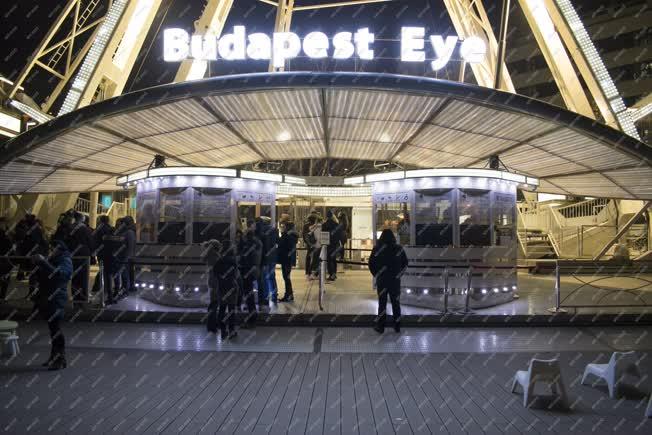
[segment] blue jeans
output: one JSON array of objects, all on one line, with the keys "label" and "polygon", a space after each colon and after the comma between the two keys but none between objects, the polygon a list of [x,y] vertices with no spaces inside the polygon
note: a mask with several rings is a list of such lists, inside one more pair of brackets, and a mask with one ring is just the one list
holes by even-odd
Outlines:
[{"label": "blue jeans", "polygon": [[259,289],[259,299],[262,295],[263,300],[267,300],[271,297],[273,302],[277,301],[278,291],[277,284],[275,276],[275,264],[263,264],[263,277],[262,282],[263,284],[262,289]]}]

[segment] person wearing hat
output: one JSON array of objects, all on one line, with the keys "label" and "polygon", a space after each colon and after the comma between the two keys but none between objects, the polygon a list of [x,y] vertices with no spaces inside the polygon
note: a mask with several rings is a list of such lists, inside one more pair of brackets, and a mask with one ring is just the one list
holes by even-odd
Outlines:
[{"label": "person wearing hat", "polygon": [[66,304],[68,299],[67,292],[68,283],[71,279],[73,271],[73,266],[70,252],[64,241],[53,239],[52,244],[53,248],[51,253],[47,258],[40,254],[33,255],[32,261],[36,268],[38,281],[38,289],[34,295],[35,307],[43,319],[47,321],[51,339],[51,350],[49,359],[42,365],[51,370],[57,370],[66,368],[67,364],[65,356],[65,338],[60,326],[64,318]]}]

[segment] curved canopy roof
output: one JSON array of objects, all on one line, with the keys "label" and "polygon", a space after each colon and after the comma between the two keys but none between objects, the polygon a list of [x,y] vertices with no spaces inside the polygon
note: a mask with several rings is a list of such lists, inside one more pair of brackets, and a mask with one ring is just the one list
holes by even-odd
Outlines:
[{"label": "curved canopy roof", "polygon": [[287,73],[226,76],[149,88],[88,106],[39,126],[9,141],[0,156],[0,193],[44,192],[66,192],[115,189],[116,177],[148,166],[155,153],[165,155],[169,165],[211,166],[222,167],[264,160],[283,160],[312,158],[379,159],[422,167],[483,167],[489,156],[497,153],[508,169],[541,178],[540,192],[623,198],[652,199],[652,147],[593,120],[534,99],[477,86],[427,78],[368,73]]}]

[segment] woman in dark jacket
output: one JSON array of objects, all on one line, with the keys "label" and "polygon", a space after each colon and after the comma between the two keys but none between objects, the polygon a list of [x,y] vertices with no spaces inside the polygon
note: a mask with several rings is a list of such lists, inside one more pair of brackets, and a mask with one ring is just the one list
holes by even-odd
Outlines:
[{"label": "woman in dark jacket", "polygon": [[394,321],[394,328],[396,332],[400,332],[400,318],[401,314],[400,305],[400,295],[401,277],[408,265],[408,260],[404,249],[396,242],[396,238],[390,229],[383,230],[379,239],[370,256],[369,265],[369,269],[374,277],[376,282],[376,288],[379,298],[377,323],[374,329],[379,333],[383,333],[384,329],[386,314],[387,300],[389,296],[391,302]]},{"label": "woman in dark jacket", "polygon": [[38,291],[35,297],[36,306],[41,315],[48,323],[51,340],[51,351],[49,359],[43,366],[47,366],[49,370],[58,370],[66,367],[65,350],[65,339],[60,324],[64,317],[66,303],[68,299],[67,292],[67,287],[72,275],[73,269],[71,255],[64,242],[54,239],[52,252],[48,258],[38,254],[31,258],[37,269],[38,277]]},{"label": "woman in dark jacket", "polygon": [[4,221],[0,221],[0,303],[5,301],[10,281],[11,272],[13,268],[13,265],[7,257],[12,255],[13,248],[13,244],[7,233],[4,223]]},{"label": "woman in dark jacket", "polygon": [[292,284],[291,279],[291,272],[292,268],[296,263],[296,248],[298,240],[298,233],[297,233],[293,222],[285,222],[281,224],[281,235],[278,247],[278,262],[281,266],[283,279],[285,286],[285,295],[279,300],[282,302],[290,302],[294,301]]},{"label": "woman in dark jacket", "polygon": [[260,267],[262,252],[262,242],[256,237],[255,232],[254,223],[250,222],[247,230],[242,237],[238,246],[239,262],[239,268],[242,281],[242,287],[243,297],[247,306],[248,313],[243,326],[249,328],[254,327],[257,319],[257,315],[254,290],[254,284],[260,276]]}]

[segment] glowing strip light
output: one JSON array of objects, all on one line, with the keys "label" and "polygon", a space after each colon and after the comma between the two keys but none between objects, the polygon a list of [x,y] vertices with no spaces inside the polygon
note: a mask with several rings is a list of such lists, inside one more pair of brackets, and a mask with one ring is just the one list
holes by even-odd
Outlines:
[{"label": "glowing strip light", "polygon": [[618,121],[623,132],[639,140],[640,138],[630,113],[627,110],[622,98],[619,93],[612,79],[579,16],[569,0],[555,0],[558,7],[569,26],[598,83],[610,105]]},{"label": "glowing strip light", "polygon": [[216,176],[237,177],[237,172],[235,169],[223,168],[189,167],[165,167],[161,168],[154,168],[149,171],[149,177],[175,176]]},{"label": "glowing strip light", "polygon": [[524,175],[506,171],[487,169],[461,168],[444,168],[440,169],[428,169],[405,171],[405,178],[440,177],[473,177],[494,178],[521,184],[526,184],[535,186],[539,185],[539,179],[532,177],[527,177]]},{"label": "glowing strip light", "polygon": [[405,178],[405,171],[397,171],[393,172],[388,172],[366,175],[365,176],[365,182],[369,183],[370,182],[386,181],[391,180],[401,179]]},{"label": "glowing strip light", "polygon": [[285,183],[295,184],[304,185],[306,184],[306,180],[303,178],[294,176],[284,175],[283,178]]},{"label": "glowing strip light", "polygon": [[348,177],[344,178],[343,183],[345,185],[347,185],[364,184],[365,180],[365,176],[357,176],[353,177]]},{"label": "glowing strip light", "polygon": [[0,128],[6,129],[10,132],[15,133],[20,133],[21,125],[21,120],[18,118],[9,114],[0,111]]},{"label": "glowing strip light", "polygon": [[633,108],[628,109],[628,111],[634,123],[645,117],[651,113],[652,113],[652,103],[650,103],[638,109],[631,109]]},{"label": "glowing strip light", "polygon": [[342,187],[336,187],[330,186],[326,187],[308,186],[284,185],[277,185],[277,195],[301,196],[316,197],[367,197],[371,195],[372,191],[370,186]]},{"label": "glowing strip light", "polygon": [[280,174],[265,173],[261,172],[250,171],[240,170],[240,177],[245,178],[265,181],[282,182],[284,177]]},{"label": "glowing strip light", "polygon": [[76,109],[83,93],[87,86],[92,74],[95,70],[100,59],[105,50],[108,43],[113,35],[115,29],[128,3],[128,0],[115,0],[107,13],[99,29],[91,47],[86,56],[83,63],[78,72],[58,114],[60,116]]},{"label": "glowing strip light", "polygon": [[11,100],[10,105],[40,123],[46,123],[48,122],[53,118],[48,115],[21,102],[16,100]]}]

